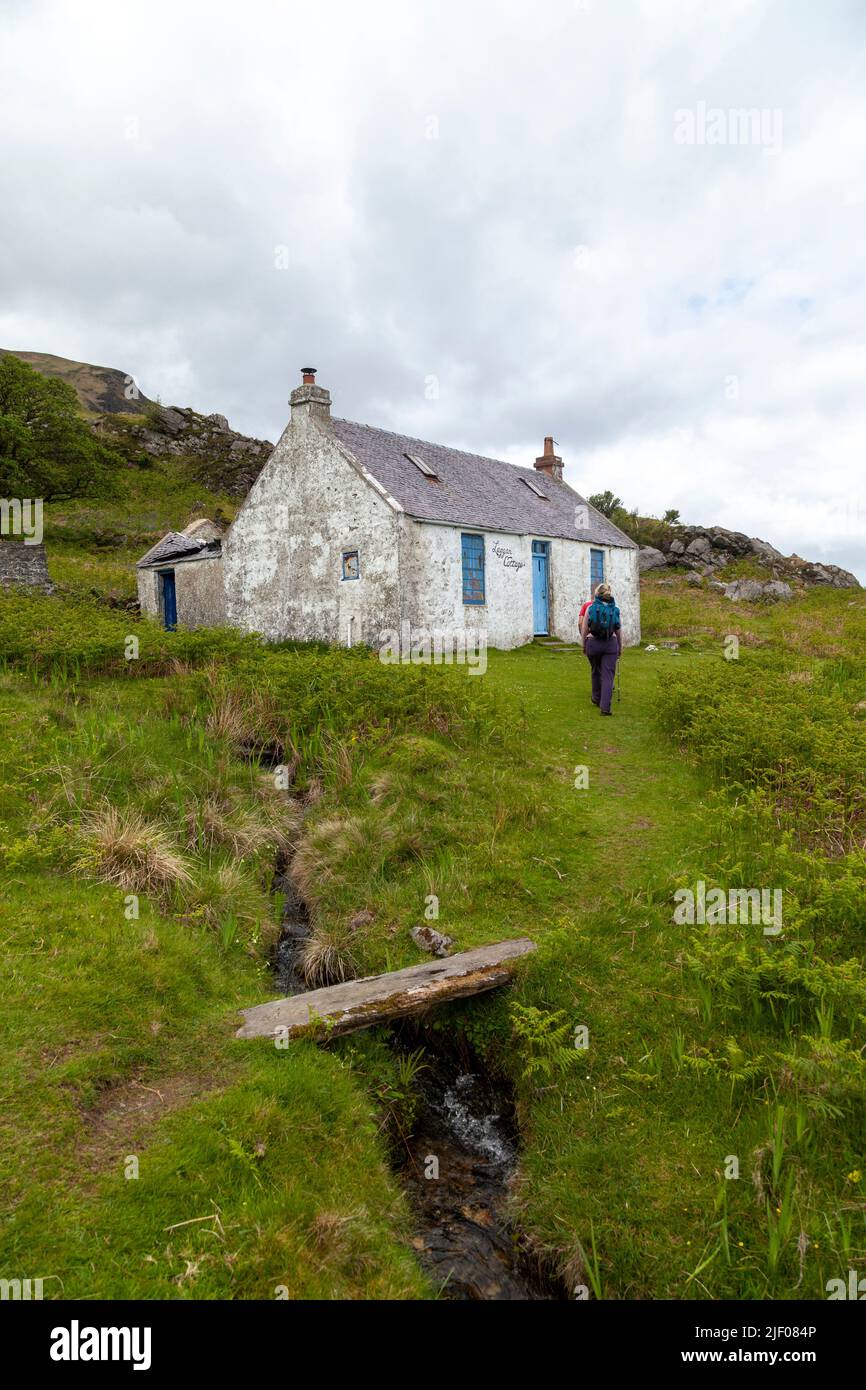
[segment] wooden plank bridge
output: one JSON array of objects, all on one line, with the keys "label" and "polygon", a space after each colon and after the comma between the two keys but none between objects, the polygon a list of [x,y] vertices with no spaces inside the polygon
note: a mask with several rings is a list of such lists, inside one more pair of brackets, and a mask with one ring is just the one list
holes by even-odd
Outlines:
[{"label": "wooden plank bridge", "polygon": [[522,937],[459,953],[396,971],[351,981],[268,1002],[241,1011],[245,1021],[235,1034],[240,1039],[263,1037],[291,1039],[308,1035],[323,1038],[361,1029],[417,1012],[451,999],[473,995],[506,984],[511,977],[511,962],[535,949],[534,941]]}]

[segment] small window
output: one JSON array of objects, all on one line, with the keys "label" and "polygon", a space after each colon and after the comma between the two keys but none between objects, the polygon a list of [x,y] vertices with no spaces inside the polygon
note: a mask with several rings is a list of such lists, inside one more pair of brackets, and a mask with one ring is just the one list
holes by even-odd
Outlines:
[{"label": "small window", "polygon": [[598,584],[604,583],[604,551],[599,549],[590,549],[591,575],[591,595],[593,595]]},{"label": "small window", "polygon": [[405,457],[414,464],[425,477],[434,480],[438,480],[438,476],[434,470],[418,455],[406,452]]},{"label": "small window", "polygon": [[530,490],[537,496],[543,500],[550,500],[544,492],[537,485],[534,480],[525,477],[521,479]]},{"label": "small window", "polygon": [[463,604],[482,605],[485,601],[484,544],[483,535],[461,534]]},{"label": "small window", "polygon": [[358,550],[350,550],[342,552],[342,580],[356,580],[360,578],[359,569],[359,554]]}]

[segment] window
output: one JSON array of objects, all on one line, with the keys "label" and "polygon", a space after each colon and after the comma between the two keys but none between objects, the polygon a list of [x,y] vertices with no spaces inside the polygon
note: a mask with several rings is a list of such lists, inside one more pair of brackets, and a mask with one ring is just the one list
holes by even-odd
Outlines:
[{"label": "window", "polygon": [[342,551],[342,580],[355,580],[359,579],[359,554],[358,550]]},{"label": "window", "polygon": [[483,535],[461,534],[463,604],[482,605],[485,601],[484,546]]},{"label": "window", "polygon": [[591,549],[590,554],[591,581],[590,583],[591,595],[594,595],[596,586],[604,582],[604,551],[599,549]]},{"label": "window", "polygon": [[433,480],[438,480],[438,476],[434,470],[418,455],[406,452],[405,457],[413,463],[426,478]]},{"label": "window", "polygon": [[522,478],[521,481],[537,496],[543,500],[550,500],[547,496],[537,485],[534,480],[527,478]]}]

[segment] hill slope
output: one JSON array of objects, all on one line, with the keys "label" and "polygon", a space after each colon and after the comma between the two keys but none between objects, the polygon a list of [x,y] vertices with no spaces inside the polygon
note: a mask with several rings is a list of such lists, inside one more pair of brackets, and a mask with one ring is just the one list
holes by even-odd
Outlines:
[{"label": "hill slope", "polygon": [[46,353],[5,349],[0,349],[0,355],[12,355],[22,360],[44,375],[59,378],[71,385],[76,392],[82,409],[86,414],[123,413],[142,409],[152,402],[140,392],[133,398],[128,394],[134,382],[134,378],[121,370],[72,360]]}]

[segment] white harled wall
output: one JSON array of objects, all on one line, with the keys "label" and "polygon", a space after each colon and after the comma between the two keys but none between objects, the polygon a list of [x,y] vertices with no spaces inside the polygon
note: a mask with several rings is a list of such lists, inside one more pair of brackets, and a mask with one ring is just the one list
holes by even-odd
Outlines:
[{"label": "white harled wall", "polygon": [[[379,646],[382,632],[398,629],[407,619],[413,628],[486,633],[487,646],[509,649],[533,640],[531,537],[487,532],[485,536],[486,603],[482,606],[463,605],[461,532],[474,529],[414,521],[382,493],[360,467],[352,463],[328,428],[303,410],[293,410],[293,417],[222,543],[226,617],[230,624],[262,633],[268,639],[320,640],[344,645],[349,641]],[[578,639],[578,612],[590,589],[590,545],[553,538],[549,540],[550,633],[573,642]],[[624,640],[630,645],[640,640],[637,549],[598,546],[605,551],[605,574],[623,614]],[[360,551],[360,579],[341,580],[341,553],[351,548]]]},{"label": "white harled wall", "polygon": [[[485,631],[488,646],[507,649],[533,640],[532,570],[532,537],[490,532],[483,533],[485,542],[485,605],[479,606],[462,604],[462,532],[473,530],[406,520],[404,573],[407,587],[407,614],[412,626],[452,630]],[[570,642],[579,640],[578,622],[580,606],[590,595],[590,549],[602,549],[605,554],[605,578],[611,585],[622,615],[624,643],[632,645],[640,641],[639,594],[637,551],[622,547],[596,546],[555,538],[536,537],[549,542],[549,632]]]}]

